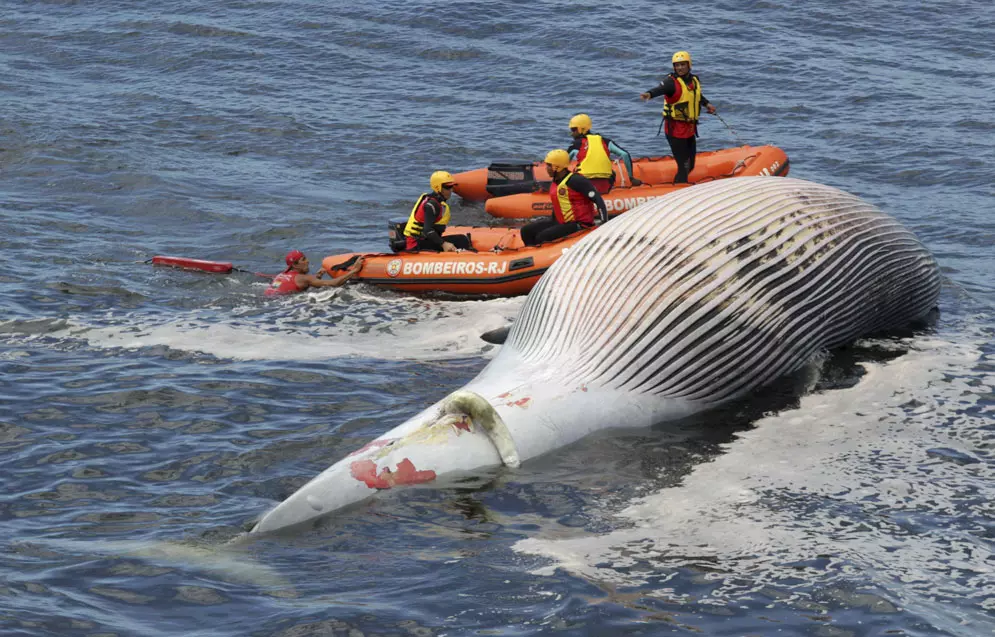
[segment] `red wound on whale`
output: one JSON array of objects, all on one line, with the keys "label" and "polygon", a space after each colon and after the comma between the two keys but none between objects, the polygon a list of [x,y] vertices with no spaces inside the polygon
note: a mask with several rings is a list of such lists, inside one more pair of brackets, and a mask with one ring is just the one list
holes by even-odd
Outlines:
[{"label": "red wound on whale", "polygon": [[470,432],[471,430],[469,417],[463,415],[459,421],[452,423],[458,434],[460,430]]},{"label": "red wound on whale", "polygon": [[415,484],[433,481],[437,475],[433,470],[418,471],[409,459],[405,458],[397,466],[396,470],[392,472],[389,468],[384,468],[377,475],[377,464],[372,460],[362,460],[353,462],[350,466],[352,475],[355,479],[362,481],[370,488],[381,489],[388,489],[394,486]]}]

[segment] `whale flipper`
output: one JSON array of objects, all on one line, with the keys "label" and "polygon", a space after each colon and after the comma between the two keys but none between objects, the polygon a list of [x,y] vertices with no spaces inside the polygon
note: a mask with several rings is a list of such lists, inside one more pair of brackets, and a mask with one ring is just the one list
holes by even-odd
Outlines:
[{"label": "whale flipper", "polygon": [[480,335],[480,338],[486,342],[500,345],[505,343],[511,328],[510,326],[505,326],[503,327],[487,331]]}]

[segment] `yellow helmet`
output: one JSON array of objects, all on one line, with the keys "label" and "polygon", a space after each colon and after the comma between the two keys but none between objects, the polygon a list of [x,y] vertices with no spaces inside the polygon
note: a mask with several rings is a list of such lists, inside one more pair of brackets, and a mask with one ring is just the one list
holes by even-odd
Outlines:
[{"label": "yellow helmet", "polygon": [[684,62],[691,63],[691,57],[689,51],[679,51],[674,53],[672,57],[672,63]]},{"label": "yellow helmet", "polygon": [[591,118],[587,114],[581,113],[571,118],[569,124],[570,130],[575,128],[582,134],[586,134],[591,130],[592,124]]},{"label": "yellow helmet", "polygon": [[570,162],[570,158],[568,152],[562,149],[556,149],[549,151],[545,157],[545,162],[557,169],[566,168]]},{"label": "yellow helmet", "polygon": [[443,185],[455,185],[455,181],[452,175],[446,171],[434,171],[430,178],[430,183],[431,189],[435,192],[441,192]]}]

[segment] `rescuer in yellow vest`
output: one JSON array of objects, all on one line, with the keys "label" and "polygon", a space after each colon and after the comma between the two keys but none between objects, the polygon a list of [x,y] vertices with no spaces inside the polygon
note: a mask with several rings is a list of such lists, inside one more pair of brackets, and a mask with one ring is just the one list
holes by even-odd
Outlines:
[{"label": "rescuer in yellow vest", "polygon": [[603,199],[589,179],[578,173],[569,171],[570,158],[566,150],[560,149],[549,151],[545,158],[546,168],[553,180],[549,191],[553,212],[550,218],[532,221],[521,228],[521,237],[524,245],[535,245],[561,238],[580,230],[593,227],[608,220],[607,208]]},{"label": "rescuer in yellow vest", "polygon": [[405,251],[415,251],[426,250],[446,252],[473,249],[468,235],[443,235],[451,217],[448,200],[452,194],[455,183],[453,176],[447,171],[436,171],[430,177],[431,192],[422,194],[414,205],[402,234],[406,237]]},{"label": "rescuer in yellow vest", "polygon": [[623,160],[632,185],[639,185],[643,183],[633,175],[632,159],[628,152],[609,138],[591,132],[592,121],[588,114],[580,113],[571,118],[569,125],[573,142],[567,150],[571,161],[577,160],[576,172],[588,178],[602,195],[608,193],[615,184],[616,177],[612,164],[612,156]]},{"label": "rescuer in yellow vest", "polygon": [[716,109],[702,93],[699,77],[691,73],[691,57],[688,51],[677,51],[672,57],[673,73],[669,74],[658,86],[639,95],[644,101],[662,95],[666,98],[663,113],[666,137],[677,165],[677,171],[674,183],[688,183],[689,174],[693,171],[695,163],[697,128],[701,107],[705,107],[710,114],[716,114]]}]

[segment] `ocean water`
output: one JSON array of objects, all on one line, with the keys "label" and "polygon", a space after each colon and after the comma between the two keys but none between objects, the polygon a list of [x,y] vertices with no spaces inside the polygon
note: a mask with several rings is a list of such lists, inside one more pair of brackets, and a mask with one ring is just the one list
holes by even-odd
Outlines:
[{"label": "ocean water", "polygon": [[[386,2],[243,1],[146,3],[0,0],[0,502],[0,634],[21,636],[588,635],[987,635],[995,632],[995,318],[995,15],[989,2],[963,0],[917,5],[889,1],[788,3]],[[636,157],[669,152],[657,129],[660,105],[637,99],[665,73],[674,50],[689,49],[706,94],[720,110],[701,124],[700,150],[769,142],[788,152],[792,175],[852,191],[901,220],[934,252],[945,276],[938,321],[931,330],[866,340],[822,357],[796,376],[740,403],[685,421],[600,435],[465,488],[392,492],[299,531],[238,540],[259,516],[325,467],[473,378],[496,351],[478,335],[513,321],[523,299],[419,298],[356,286],[279,299],[262,298],[266,280],[251,272],[275,272],[291,247],[312,256],[386,248],[386,218],[405,214],[434,169],[465,170],[499,159],[537,158],[568,143],[567,120],[579,110]],[[144,262],[157,253],[229,261],[250,272],[226,276],[154,268]],[[481,204],[455,201],[454,214],[461,223],[490,224]]]}]

